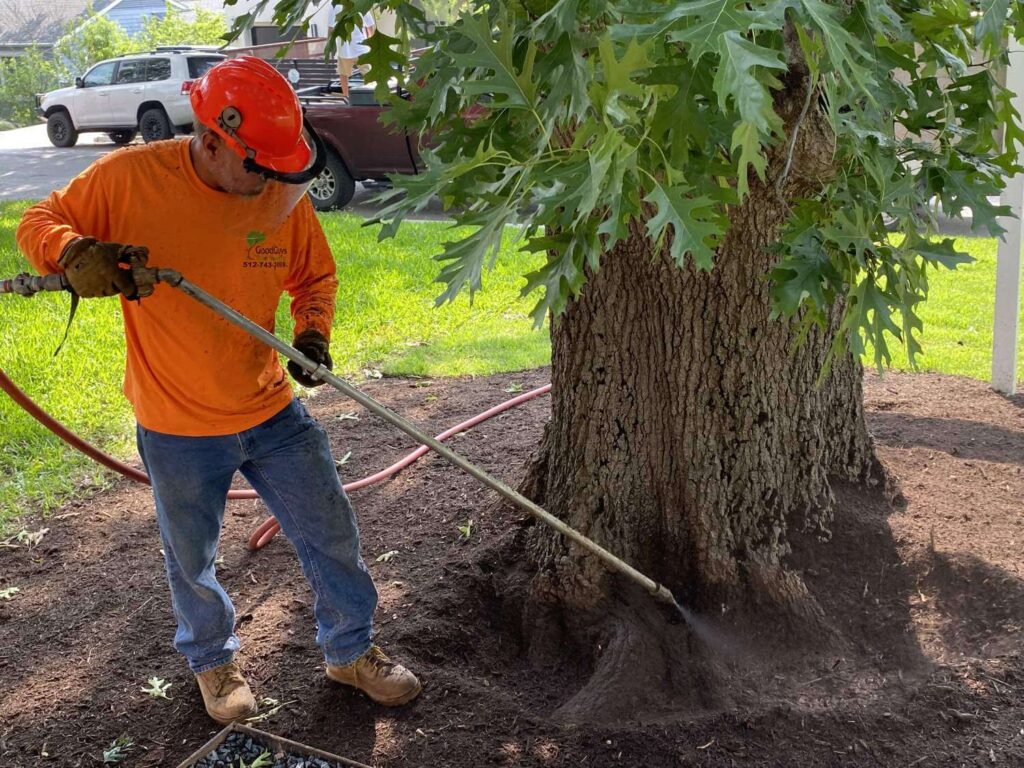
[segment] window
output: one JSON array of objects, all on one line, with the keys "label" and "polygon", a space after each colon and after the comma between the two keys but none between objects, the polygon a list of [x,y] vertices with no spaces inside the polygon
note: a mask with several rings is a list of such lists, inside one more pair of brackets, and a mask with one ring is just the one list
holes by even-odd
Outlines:
[{"label": "window", "polygon": [[85,87],[90,87],[108,85],[112,83],[114,73],[117,62],[106,62],[95,66],[83,78]]},{"label": "window", "polygon": [[146,80],[150,82],[169,79],[171,75],[171,64],[169,59],[164,58],[150,59],[148,63]]},{"label": "window", "polygon": [[119,64],[114,84],[126,84],[144,82],[147,63],[143,60],[122,60]]},{"label": "window", "polygon": [[215,65],[226,59],[223,57],[206,57],[188,57],[189,77],[193,79],[200,77]]},{"label": "window", "polygon": [[309,36],[299,26],[293,26],[283,29],[273,25],[256,25],[251,28],[252,41],[254,46],[275,43],[290,42],[294,39],[304,39]]}]

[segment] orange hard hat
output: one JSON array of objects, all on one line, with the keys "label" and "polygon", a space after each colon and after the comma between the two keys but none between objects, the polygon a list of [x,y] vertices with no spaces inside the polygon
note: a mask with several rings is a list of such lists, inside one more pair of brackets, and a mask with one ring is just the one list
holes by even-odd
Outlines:
[{"label": "orange hard hat", "polygon": [[286,79],[268,63],[255,57],[242,56],[219,63],[209,70],[190,88],[190,101],[197,120],[217,134],[240,157],[246,159],[247,168],[256,172],[271,172],[267,175],[300,173],[310,166],[313,154],[310,146],[304,138],[302,109],[297,96]]}]

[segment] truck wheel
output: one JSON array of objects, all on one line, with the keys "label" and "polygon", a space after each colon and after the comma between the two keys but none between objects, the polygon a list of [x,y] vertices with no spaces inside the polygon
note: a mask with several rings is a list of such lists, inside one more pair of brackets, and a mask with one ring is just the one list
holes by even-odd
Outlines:
[{"label": "truck wheel", "polygon": [[64,148],[72,147],[77,143],[78,133],[73,124],[69,114],[63,111],[51,113],[47,120],[47,130],[48,138],[55,147]]},{"label": "truck wheel", "polygon": [[332,150],[328,150],[328,154],[325,169],[312,183],[308,192],[315,209],[319,211],[328,211],[344,207],[351,201],[355,190],[355,182],[339,156]]},{"label": "truck wheel", "polygon": [[131,129],[125,129],[110,132],[108,135],[113,142],[118,145],[125,145],[130,143],[135,137],[137,132]]},{"label": "truck wheel", "polygon": [[173,129],[165,112],[161,107],[154,107],[142,112],[139,121],[139,130],[145,142],[149,142],[169,139],[173,137]]}]

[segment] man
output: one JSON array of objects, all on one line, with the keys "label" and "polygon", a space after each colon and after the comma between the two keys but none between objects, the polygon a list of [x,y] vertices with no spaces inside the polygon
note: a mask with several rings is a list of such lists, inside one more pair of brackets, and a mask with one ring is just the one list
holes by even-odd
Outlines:
[{"label": "man", "polygon": [[[197,129],[190,139],[152,143],[111,153],[24,214],[17,233],[19,247],[42,274],[64,270],[73,290],[83,298],[121,294],[128,350],[124,389],[135,410],[139,453],[151,478],[177,629],[174,642],[195,674],[208,714],[221,724],[253,715],[257,704],[233,657],[239,647],[232,603],[216,578],[215,559],[227,494],[235,472],[240,471],[268,505],[293,545],[315,597],[314,610],[328,678],[359,688],[380,704],[401,706],[421,692],[417,677],[372,646],[372,619],[378,596],[360,554],[356,521],[337,474],[325,433],[294,397],[276,353],[184,295],[165,287],[136,302],[129,298],[146,294],[122,265],[130,243],[144,243],[153,265],[175,269],[271,331],[281,292],[288,291],[295,325],[294,346],[312,359],[330,368],[329,342],[337,284],[334,261],[305,191],[319,170],[312,137],[304,132],[300,104],[287,82],[266,62],[243,56],[214,66],[190,91]],[[289,373],[307,387],[319,384],[292,362]]]},{"label": "man", "polygon": [[[372,13],[367,11],[362,18],[362,28],[356,26],[348,39],[339,43],[337,51],[337,62],[339,78],[342,95],[348,98],[350,94],[349,80],[357,67],[357,59],[371,49],[363,42],[374,34],[376,27],[376,22]],[[329,14],[327,32],[328,38],[332,34],[337,15],[337,6],[332,5]],[[368,70],[362,69],[364,74]]]}]

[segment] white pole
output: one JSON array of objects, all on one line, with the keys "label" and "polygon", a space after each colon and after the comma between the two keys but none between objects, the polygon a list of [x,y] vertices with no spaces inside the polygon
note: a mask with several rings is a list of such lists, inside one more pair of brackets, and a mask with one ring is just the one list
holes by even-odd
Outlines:
[{"label": "white pole", "polygon": [[[1001,203],[1010,206],[1016,218],[1005,217],[1000,220],[1007,231],[998,243],[991,382],[993,389],[1011,395],[1016,392],[1016,370],[1020,307],[1022,227],[1021,215],[1024,208],[1024,174],[1017,174],[1009,179],[1001,197]],[[1006,75],[1006,84],[1013,94],[1013,104],[1019,114],[1024,115],[1024,51],[1019,48],[1015,39],[1011,37],[1009,41],[1009,62]]]}]

